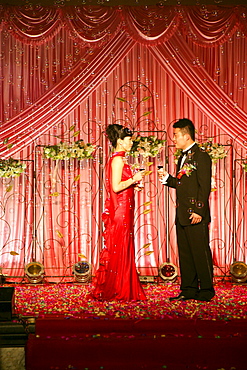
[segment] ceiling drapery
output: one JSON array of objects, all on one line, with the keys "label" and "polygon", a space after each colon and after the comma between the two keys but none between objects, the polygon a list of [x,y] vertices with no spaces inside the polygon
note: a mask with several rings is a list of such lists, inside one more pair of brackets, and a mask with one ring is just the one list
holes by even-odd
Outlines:
[{"label": "ceiling drapery", "polygon": [[106,40],[115,33],[117,29],[123,28],[128,32],[130,36],[144,43],[149,42],[164,42],[164,36],[167,40],[180,27],[196,42],[211,46],[215,43],[221,43],[230,38],[234,31],[240,27],[246,30],[246,8],[241,6],[237,7],[217,7],[213,6],[201,7],[171,7],[167,6],[161,7],[154,6],[142,7],[129,7],[125,6],[111,7],[89,6],[57,8],[51,7],[43,8],[39,6],[28,6],[26,7],[2,7],[0,15],[1,19],[1,27],[5,28],[17,38],[20,38],[22,42],[31,43],[44,42],[53,35],[62,27],[66,26],[71,37],[80,38],[83,42],[87,42],[95,44]]},{"label": "ceiling drapery", "polygon": [[244,142],[246,137],[246,131],[247,114],[236,105],[220,88],[212,79],[200,64],[200,61],[196,59],[194,55],[183,40],[175,35],[172,40],[162,45],[158,45],[154,47],[150,47],[150,50],[176,82],[186,93],[212,120],[216,125],[220,127],[225,131],[231,133],[232,137],[236,137],[240,144]]},{"label": "ceiling drapery", "polygon": [[[132,39],[125,39],[119,32],[111,41],[108,46],[106,54],[105,49],[98,49],[95,53],[87,55],[84,61],[76,64],[71,73],[61,80],[55,87],[45,94],[29,108],[2,126],[1,135],[8,139],[8,145],[18,143],[18,148],[14,145],[9,151],[7,148],[7,153],[12,155],[28,145],[39,136],[43,134],[54,125],[60,122],[66,114],[77,106],[79,102],[86,98],[92,90],[96,88],[102,81],[123,58],[133,45]],[[111,54],[115,56],[114,58],[108,58]],[[26,136],[26,130],[27,126],[29,130]],[[2,156],[6,152],[2,150]],[[30,133],[30,127],[32,130]]]},{"label": "ceiling drapery", "polygon": [[[242,111],[214,83],[204,70],[198,59],[193,54],[178,35],[185,34],[194,42],[207,47],[229,40],[237,27],[245,30],[247,21],[244,15],[245,7],[225,8],[210,7],[203,9],[196,7],[147,7],[143,8],[129,7],[88,7],[44,8],[36,6],[24,8],[14,7],[1,8],[1,24],[2,32],[8,32],[23,43],[34,45],[46,42],[50,39],[63,27],[67,29],[70,37],[87,47],[95,50],[88,53],[82,63],[79,61],[61,82],[36,101],[32,101],[32,106],[24,109],[6,122],[2,122],[1,141],[8,140],[9,146],[13,144],[12,148],[3,150],[3,156],[13,155],[17,150],[15,145],[18,141],[19,150],[60,120],[80,101],[84,99],[119,62],[136,42],[147,44],[152,52],[169,71],[177,83],[182,83],[184,89],[202,106],[217,124],[226,130],[230,119],[233,136],[241,136],[245,131],[246,113]],[[5,109],[4,101],[1,108]],[[29,127],[28,134],[25,127]]]}]

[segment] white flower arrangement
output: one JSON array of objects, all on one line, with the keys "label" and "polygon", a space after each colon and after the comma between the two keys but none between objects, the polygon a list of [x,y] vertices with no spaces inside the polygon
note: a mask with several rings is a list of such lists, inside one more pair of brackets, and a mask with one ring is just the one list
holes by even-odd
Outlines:
[{"label": "white flower arrangement", "polygon": [[11,177],[18,177],[23,173],[26,168],[26,164],[21,162],[20,160],[12,159],[14,158],[10,158],[6,160],[0,159],[0,177],[10,178]]},{"label": "white flower arrangement", "polygon": [[75,158],[79,160],[82,160],[88,158],[93,158],[92,154],[95,150],[97,146],[89,143],[86,143],[85,144],[83,140],[78,140],[77,142],[71,143],[62,142],[56,145],[45,146],[43,152],[44,157],[46,158],[50,158],[54,160],[69,160],[70,158],[74,159]]},{"label": "white flower arrangement", "polygon": [[134,157],[139,157],[137,156],[141,155],[145,158],[150,157],[156,157],[161,149],[164,145],[165,140],[157,139],[156,136],[150,135],[152,136],[145,137],[141,136],[137,136],[133,141],[133,145],[129,154],[130,155]]},{"label": "white flower arrangement", "polygon": [[207,152],[211,158],[213,163],[215,163],[220,159],[226,158],[227,154],[223,145],[217,143],[213,143],[211,138],[207,142],[199,144],[198,145],[201,149]]}]

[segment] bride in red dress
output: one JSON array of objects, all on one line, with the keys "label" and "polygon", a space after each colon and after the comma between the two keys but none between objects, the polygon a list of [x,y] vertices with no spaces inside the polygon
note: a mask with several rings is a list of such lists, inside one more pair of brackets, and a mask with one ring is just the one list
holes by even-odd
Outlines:
[{"label": "bride in red dress", "polygon": [[140,283],[135,264],[134,233],[134,192],[135,184],[139,182],[145,174],[142,170],[133,175],[130,166],[126,163],[125,154],[130,151],[132,144],[132,133],[129,129],[117,124],[112,124],[107,127],[106,133],[114,151],[108,163],[106,173],[106,185],[108,196],[105,203],[105,210],[102,216],[105,228],[104,232],[105,246],[102,251],[100,257],[100,266],[96,273],[93,292],[94,298],[108,300],[123,300],[127,301],[134,300],[145,300],[146,296]]}]

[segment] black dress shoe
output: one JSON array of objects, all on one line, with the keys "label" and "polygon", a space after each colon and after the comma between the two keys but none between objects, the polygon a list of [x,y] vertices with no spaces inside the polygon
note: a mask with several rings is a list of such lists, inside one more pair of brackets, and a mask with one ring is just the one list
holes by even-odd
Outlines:
[{"label": "black dress shoe", "polygon": [[213,297],[214,296],[204,296],[200,295],[202,296],[197,296],[195,299],[199,301],[210,302]]},{"label": "black dress shoe", "polygon": [[175,301],[185,301],[191,299],[189,298],[188,298],[181,294],[177,295],[179,296],[174,297],[170,297],[169,300],[170,302]]},{"label": "black dress shoe", "polygon": [[208,302],[215,296],[215,294],[214,290],[200,290],[196,296],[195,299],[199,301],[203,301]]}]

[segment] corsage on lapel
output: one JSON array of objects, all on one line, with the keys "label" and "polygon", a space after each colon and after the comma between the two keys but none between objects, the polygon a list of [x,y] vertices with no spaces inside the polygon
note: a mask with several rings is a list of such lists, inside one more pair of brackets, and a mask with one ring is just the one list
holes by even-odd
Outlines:
[{"label": "corsage on lapel", "polygon": [[182,176],[185,175],[186,175],[188,178],[195,169],[196,171],[196,166],[194,164],[190,163],[185,163],[181,169],[179,171],[176,178],[181,179]]},{"label": "corsage on lapel", "polygon": [[188,177],[190,176],[192,172],[196,170],[196,166],[195,166],[191,163],[185,163],[181,169],[179,171],[176,178],[181,179],[182,176],[185,175]]},{"label": "corsage on lapel", "polygon": [[193,159],[193,157],[195,153],[195,152],[190,149],[184,152],[183,153],[180,149],[176,151],[175,155],[176,161],[175,159],[176,164],[178,162],[178,158],[180,155],[181,159],[184,154],[186,157],[185,162],[178,172],[177,174],[177,178],[180,179],[181,179],[182,176],[185,175],[188,177],[190,176],[193,171],[197,169],[195,160],[194,162]]}]

